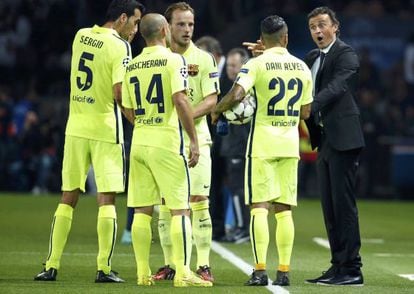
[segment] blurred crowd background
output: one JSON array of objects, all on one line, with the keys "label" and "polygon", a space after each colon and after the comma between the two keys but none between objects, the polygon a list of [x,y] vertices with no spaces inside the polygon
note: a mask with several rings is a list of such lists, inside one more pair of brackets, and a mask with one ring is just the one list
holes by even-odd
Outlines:
[{"label": "blurred crowd background", "polygon": [[[259,36],[259,23],[266,15],[277,14],[285,18],[289,26],[289,51],[301,58],[314,46],[308,29],[306,14],[319,5],[327,5],[336,11],[341,22],[341,38],[356,49],[361,59],[359,101],[367,146],[364,152],[360,172],[359,196],[366,198],[414,198],[414,0],[325,1],[309,0],[198,0],[189,2],[196,11],[194,41],[207,34],[220,40],[224,55],[233,47],[241,47],[241,41],[255,41]],[[60,176],[65,126],[68,110],[70,60],[72,39],[79,28],[103,23],[108,0],[0,0],[0,191],[30,191],[35,194],[60,191]],[[315,173],[313,169],[314,155],[307,150],[302,150],[303,156],[300,190],[300,196],[317,196]],[[149,12],[163,13],[166,7],[174,1],[148,0],[143,2]],[[144,43],[139,36],[132,42],[133,56],[138,55]]]}]

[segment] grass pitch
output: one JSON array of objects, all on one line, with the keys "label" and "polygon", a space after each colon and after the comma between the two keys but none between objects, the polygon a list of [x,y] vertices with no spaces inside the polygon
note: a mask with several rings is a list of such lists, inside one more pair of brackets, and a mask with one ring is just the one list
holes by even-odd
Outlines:
[{"label": "grass pitch", "polygon": [[[97,243],[96,226],[97,207],[95,197],[85,196],[81,198],[75,211],[72,227],[56,282],[37,282],[32,279],[42,268],[42,264],[48,252],[48,240],[52,216],[60,197],[56,196],[41,196],[0,194],[0,293],[167,293],[172,291],[176,293],[241,293],[271,293],[266,288],[242,286],[248,277],[234,266],[212,252],[211,257],[211,264],[216,280],[214,287],[203,289],[195,288],[181,289],[173,288],[170,281],[159,282],[153,287],[140,287],[136,285],[136,268],[132,246],[117,244],[112,262],[113,267],[127,282],[123,284],[95,284]],[[359,208],[362,243],[363,270],[365,281],[365,287],[329,287],[304,284],[304,279],[313,278],[329,267],[329,250],[313,242],[314,237],[326,238],[319,201],[301,199],[294,213],[296,232],[294,249],[292,259],[291,282],[292,286],[284,288],[292,293],[414,293],[414,281],[398,276],[401,274],[414,275],[414,202],[359,201]],[[277,257],[274,238],[274,229],[271,229],[270,244],[268,254],[268,271],[270,278],[274,278],[277,262]],[[250,243],[240,245],[221,244],[252,265]],[[155,242],[152,247],[151,262],[153,273],[163,264],[163,258],[155,229],[154,234]],[[126,216],[126,196],[120,196],[117,200],[118,224],[118,240],[124,228]],[[274,217],[269,217],[272,228],[274,228]],[[195,259],[194,253],[192,260],[194,265]]]}]

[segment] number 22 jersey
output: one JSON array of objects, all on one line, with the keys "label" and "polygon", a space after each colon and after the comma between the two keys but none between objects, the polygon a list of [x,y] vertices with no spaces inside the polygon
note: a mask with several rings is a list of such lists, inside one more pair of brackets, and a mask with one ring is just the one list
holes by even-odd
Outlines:
[{"label": "number 22 jersey", "polygon": [[313,99],[312,94],[312,80],[310,71],[304,62],[290,54],[286,48],[278,47],[266,49],[263,54],[255,58],[250,59],[241,69],[236,79],[236,83],[243,87],[246,93],[252,88],[255,95],[257,108],[252,122],[246,156],[253,157],[294,157],[299,158],[299,138],[298,127],[300,119],[300,110],[301,106],[311,103]]}]

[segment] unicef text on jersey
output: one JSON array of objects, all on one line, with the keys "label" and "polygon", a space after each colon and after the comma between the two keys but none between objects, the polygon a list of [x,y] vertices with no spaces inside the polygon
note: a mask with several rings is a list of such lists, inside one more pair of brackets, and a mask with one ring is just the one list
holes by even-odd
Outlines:
[{"label": "unicef text on jersey", "polygon": [[163,122],[163,118],[161,117],[152,117],[150,118],[137,118],[136,121],[137,124],[148,125],[161,124]]},{"label": "unicef text on jersey", "polygon": [[95,99],[94,98],[90,96],[89,97],[87,96],[83,96],[75,95],[73,96],[72,97],[72,101],[78,102],[81,103],[93,104],[95,103]]}]

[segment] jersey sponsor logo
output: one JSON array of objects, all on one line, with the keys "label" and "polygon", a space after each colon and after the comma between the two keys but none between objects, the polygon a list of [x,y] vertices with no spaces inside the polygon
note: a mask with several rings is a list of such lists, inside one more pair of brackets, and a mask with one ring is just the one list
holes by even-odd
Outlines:
[{"label": "jersey sponsor logo", "polygon": [[213,73],[209,73],[209,78],[215,78],[219,77],[218,72],[211,72]]},{"label": "jersey sponsor logo", "polygon": [[188,75],[194,77],[192,76],[197,76],[199,72],[199,65],[195,64],[188,64]]},{"label": "jersey sponsor logo", "polygon": [[163,118],[161,117],[151,117],[149,118],[138,118],[136,119],[136,123],[144,125],[154,125],[163,123]]},{"label": "jersey sponsor logo", "polygon": [[283,120],[279,120],[277,121],[272,121],[272,126],[279,127],[296,127],[297,125],[297,121],[293,120],[289,120],[287,121]]},{"label": "jersey sponsor logo", "polygon": [[188,72],[186,67],[182,67],[181,69],[180,67],[180,73],[183,78],[187,79],[188,77]]},{"label": "jersey sponsor logo", "polygon": [[82,103],[93,104],[95,103],[95,99],[94,98],[89,96],[90,97],[85,96],[73,95],[72,97],[72,101]]}]

